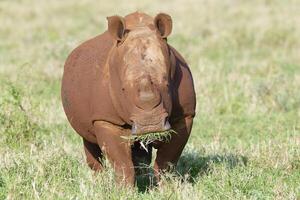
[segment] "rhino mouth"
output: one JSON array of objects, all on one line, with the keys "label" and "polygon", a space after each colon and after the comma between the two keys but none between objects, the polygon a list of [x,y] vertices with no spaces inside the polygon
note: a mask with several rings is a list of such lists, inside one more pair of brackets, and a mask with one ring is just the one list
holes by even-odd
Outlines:
[{"label": "rhino mouth", "polygon": [[156,132],[163,132],[171,129],[170,122],[169,124],[168,118],[168,114],[166,113],[164,113],[160,115],[153,115],[151,116],[143,115],[139,117],[138,116],[131,118],[132,124],[131,132],[135,135],[139,135]]}]

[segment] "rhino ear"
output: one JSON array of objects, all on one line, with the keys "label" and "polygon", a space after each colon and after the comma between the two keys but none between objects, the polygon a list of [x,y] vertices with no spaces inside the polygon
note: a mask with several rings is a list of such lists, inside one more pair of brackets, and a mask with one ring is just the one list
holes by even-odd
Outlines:
[{"label": "rhino ear", "polygon": [[162,37],[163,38],[167,38],[170,34],[172,31],[172,18],[167,14],[163,13],[159,13],[154,19],[154,25],[155,25],[157,29],[160,33]]},{"label": "rhino ear", "polygon": [[124,18],[116,15],[115,16],[107,17],[108,25],[108,31],[111,35],[112,37],[118,41],[121,41],[124,35],[125,29],[125,23]]}]

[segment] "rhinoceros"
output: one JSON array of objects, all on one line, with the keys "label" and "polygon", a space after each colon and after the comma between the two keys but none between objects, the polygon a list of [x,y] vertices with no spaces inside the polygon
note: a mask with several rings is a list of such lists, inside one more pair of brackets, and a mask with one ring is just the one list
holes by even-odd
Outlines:
[{"label": "rhinoceros", "polygon": [[[195,114],[196,102],[192,74],[184,58],[166,41],[172,30],[172,19],[168,14],[162,13],[157,14],[154,18],[144,13],[136,12],[123,17],[115,15],[107,18],[108,28],[105,32],[83,43],[73,50],[65,62],[61,92],[63,107],[69,122],[73,128],[82,138],[87,162],[90,168],[98,172],[104,168],[101,161],[104,155],[113,166],[116,176],[116,181],[131,185],[135,185],[136,168],[142,162],[150,165],[152,154],[152,148],[157,149],[154,165],[154,171],[156,176],[176,164],[189,138]],[[168,141],[155,141],[143,148],[139,142],[130,142],[121,136],[139,135],[151,132],[162,132],[172,128],[175,132]]]}]

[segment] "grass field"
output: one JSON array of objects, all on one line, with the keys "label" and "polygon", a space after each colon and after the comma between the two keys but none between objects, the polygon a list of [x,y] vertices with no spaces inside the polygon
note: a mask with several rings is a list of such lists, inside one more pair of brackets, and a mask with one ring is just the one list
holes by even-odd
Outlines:
[{"label": "grass field", "polygon": [[[84,0],[79,1],[63,0],[0,0],[0,199],[186,199],[300,199],[300,2],[296,0],[255,0],[251,1],[235,0],[194,0],[138,1],[128,1],[114,0],[106,1]],[[71,128],[66,119],[60,102],[60,85],[64,61],[71,50],[85,40],[103,32],[106,28],[106,16],[118,14],[123,16],[137,10],[154,15],[161,11],[171,14],[175,26],[168,41],[182,53],[190,65],[194,78],[197,97],[197,113],[191,137],[177,166],[177,173],[167,174],[161,187],[144,190],[142,185],[134,189],[119,188],[114,185],[112,169],[108,168],[101,174],[94,176],[85,163],[85,159],[81,139]]]}]

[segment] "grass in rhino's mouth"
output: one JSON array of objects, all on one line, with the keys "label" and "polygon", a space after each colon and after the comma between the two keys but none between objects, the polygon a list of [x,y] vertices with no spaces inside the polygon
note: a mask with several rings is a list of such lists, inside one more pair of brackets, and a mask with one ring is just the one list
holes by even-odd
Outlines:
[{"label": "grass in rhino's mouth", "polygon": [[121,138],[129,140],[132,142],[134,142],[138,141],[146,145],[147,145],[155,141],[162,141],[169,142],[173,133],[177,134],[177,132],[171,129],[168,130],[160,132],[150,132],[145,134],[139,135],[121,136]]}]

